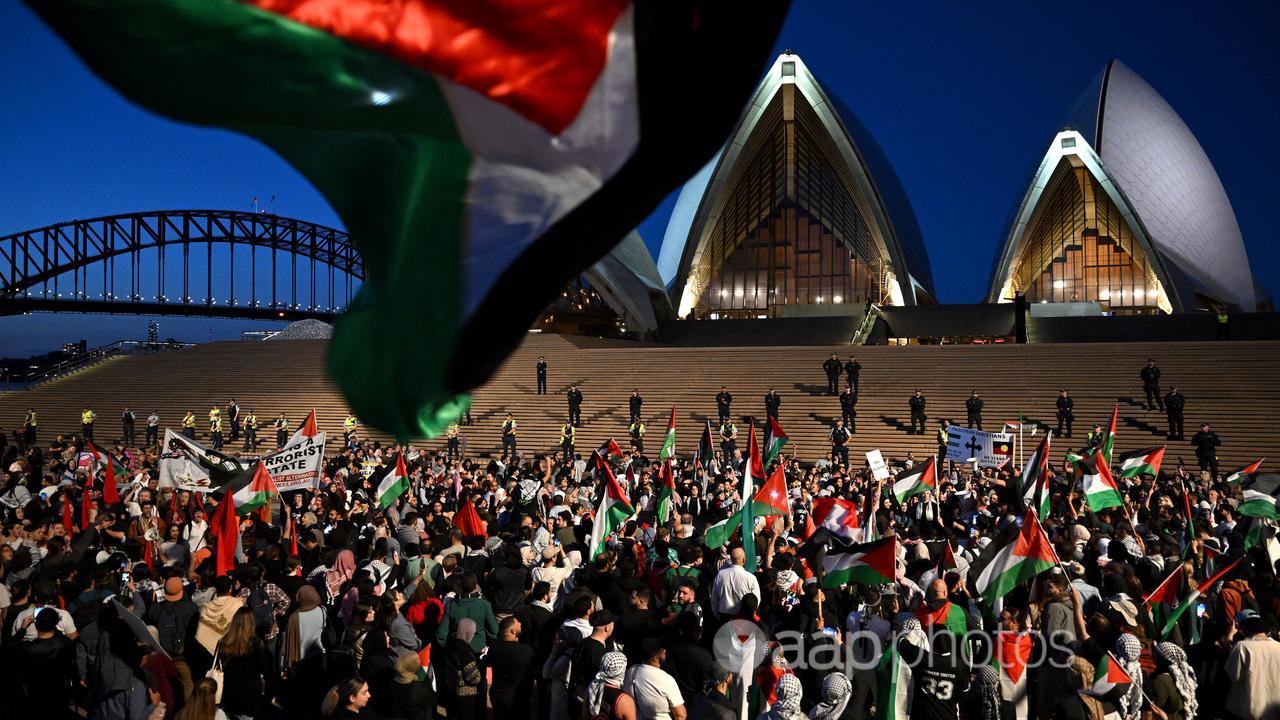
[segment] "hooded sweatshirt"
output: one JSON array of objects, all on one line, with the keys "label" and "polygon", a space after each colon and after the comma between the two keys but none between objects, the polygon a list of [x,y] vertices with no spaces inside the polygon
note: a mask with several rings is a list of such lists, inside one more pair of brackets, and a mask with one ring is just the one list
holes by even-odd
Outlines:
[{"label": "hooded sweatshirt", "polygon": [[196,640],[212,655],[216,652],[217,644],[226,632],[234,615],[244,604],[241,599],[231,596],[218,596],[201,609],[196,634]]}]

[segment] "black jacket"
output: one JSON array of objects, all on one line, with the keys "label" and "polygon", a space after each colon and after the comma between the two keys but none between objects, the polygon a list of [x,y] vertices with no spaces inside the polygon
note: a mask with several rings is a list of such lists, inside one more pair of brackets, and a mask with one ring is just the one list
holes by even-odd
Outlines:
[{"label": "black jacket", "polygon": [[1068,413],[1072,411],[1074,404],[1073,398],[1068,397],[1057,397],[1056,404],[1057,410],[1060,412]]},{"label": "black jacket", "polygon": [[849,391],[845,391],[840,394],[839,398],[842,409],[852,410],[856,406],[858,399],[857,394]]},{"label": "black jacket", "polygon": [[643,403],[643,398],[638,395],[632,395],[629,399],[629,408],[634,413],[638,413],[640,410]]},{"label": "black jacket", "polygon": [[581,405],[583,401],[583,395],[581,390],[575,389],[567,392],[566,396],[570,407],[577,407]]},{"label": "black jacket", "polygon": [[843,368],[848,377],[853,378],[857,378],[860,372],[861,366],[857,361],[852,360],[847,362],[843,366]]},{"label": "black jacket", "polygon": [[717,394],[715,399],[718,407],[730,407],[732,400],[732,395],[728,391],[724,391]]},{"label": "black jacket", "polygon": [[984,402],[982,399],[972,397],[966,400],[966,409],[969,414],[975,415],[980,414],[984,406]]},{"label": "black jacket", "polygon": [[1158,367],[1146,367],[1144,366],[1140,373],[1141,378],[1145,387],[1157,387],[1160,379],[1161,372]]},{"label": "black jacket", "polygon": [[923,411],[926,406],[926,399],[923,395],[919,396],[912,395],[909,401],[909,406],[912,411]]},{"label": "black jacket", "polygon": [[1167,413],[1174,415],[1181,415],[1184,409],[1186,401],[1185,396],[1180,393],[1175,393],[1171,392],[1165,395],[1165,405]]},{"label": "black jacket", "polygon": [[764,396],[764,405],[767,411],[775,411],[780,407],[781,399],[777,393],[769,393]]},{"label": "black jacket", "polygon": [[840,361],[835,358],[830,358],[824,362],[823,367],[824,370],[828,376],[833,378],[838,376],[843,367]]},{"label": "black jacket", "polygon": [[1221,445],[1221,440],[1217,433],[1212,431],[1205,431],[1201,430],[1194,435],[1190,442],[1195,449],[1197,457],[1212,457],[1215,453],[1215,448]]}]

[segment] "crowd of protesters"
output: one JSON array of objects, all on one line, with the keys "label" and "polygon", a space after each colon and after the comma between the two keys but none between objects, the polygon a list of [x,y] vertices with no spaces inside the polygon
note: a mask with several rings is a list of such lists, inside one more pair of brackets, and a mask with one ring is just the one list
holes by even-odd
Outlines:
[{"label": "crowd of protesters", "polygon": [[[459,457],[412,447],[383,446],[348,434],[345,446],[331,450],[316,490],[289,492],[266,513],[241,517],[240,556],[232,572],[216,574],[217,536],[210,523],[218,497],[160,486],[155,446],[106,448],[124,466],[115,505],[102,500],[102,473],[78,436],[10,445],[4,450],[0,550],[0,675],[7,690],[0,712],[16,718],[87,716],[96,720],[202,720],[263,717],[492,718],[891,718],[910,714],[924,718],[1257,719],[1280,717],[1280,643],[1274,638],[1280,599],[1270,543],[1246,540],[1260,520],[1236,515],[1242,486],[1184,468],[1120,482],[1126,507],[1090,512],[1071,473],[1054,462],[1049,513],[1041,520],[1062,562],[996,602],[977,596],[968,569],[1000,530],[1022,518],[1017,469],[941,472],[936,487],[899,506],[864,467],[846,467],[828,455],[809,464],[783,456],[791,516],[761,518],[747,548],[736,533],[723,547],[707,548],[703,531],[740,508],[742,450],[704,465],[683,454],[673,462],[675,513],[660,523],[658,462],[629,452],[608,460],[635,513],[594,557],[590,535],[602,477],[589,456]],[[810,534],[812,502],[834,496],[870,509],[862,527],[899,540],[894,582],[823,588]],[[929,619],[958,612],[968,648],[1024,637],[1055,664],[1030,662],[1020,685],[998,667],[955,659],[955,643]],[[1184,593],[1238,558],[1233,570],[1213,586],[1200,586],[1197,605],[1164,634],[1145,599],[1180,563],[1186,567]],[[750,621],[767,649],[746,679],[715,644],[730,621]],[[872,664],[845,672],[815,667],[784,635]],[[410,474],[409,490],[384,508],[377,502],[376,487],[400,452]],[[930,660],[907,687],[895,687],[877,653]],[[1095,673],[1109,661],[1118,663],[1133,681],[1095,693]],[[913,465],[904,458],[889,462],[896,474]],[[870,636],[879,641],[877,651],[852,640]]]}]

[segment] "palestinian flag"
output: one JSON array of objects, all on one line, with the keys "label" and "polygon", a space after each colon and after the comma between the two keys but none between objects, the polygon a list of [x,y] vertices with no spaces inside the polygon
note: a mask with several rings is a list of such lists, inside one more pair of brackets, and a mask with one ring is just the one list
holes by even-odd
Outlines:
[{"label": "palestinian flag", "polygon": [[[127,472],[123,465],[114,457],[101,451],[90,441],[86,441],[86,451],[90,454],[97,466],[102,471],[104,480],[102,497],[104,505],[109,506],[115,505],[120,503],[117,484],[117,477],[123,477]],[[90,472],[93,473],[93,467],[90,467]]]},{"label": "palestinian flag", "polygon": [[933,625],[943,627],[958,636],[963,636],[968,630],[967,618],[963,609],[948,601],[939,609],[933,610],[923,603],[919,607],[916,612],[916,617],[927,633]]},{"label": "palestinian flag", "polygon": [[376,502],[380,508],[385,509],[392,506],[409,488],[409,474],[405,465],[403,452],[397,454],[395,465],[383,476],[378,485],[376,495]]},{"label": "palestinian flag", "polygon": [[465,392],[488,379],[562,287],[607,252],[721,148],[761,73],[788,4],[764,4],[747,12],[733,3],[587,0],[527,3],[487,0],[453,3],[428,0],[317,2],[306,0],[33,0],[30,4],[96,72],[132,100],[174,119],[246,133],[271,147],[312,182],[341,218],[365,266],[361,291],[334,328],[329,365],[356,415],[399,438],[437,434],[467,406]]},{"label": "palestinian flag", "polygon": [[675,513],[675,505],[677,498],[675,490],[674,473],[671,460],[667,459],[661,463],[658,474],[660,482],[657,506],[657,516],[660,524],[670,523]]},{"label": "palestinian flag", "polygon": [[754,423],[754,419],[750,419],[747,449],[749,456],[750,469],[753,477],[759,479],[765,477],[764,467],[757,443]]},{"label": "palestinian flag", "polygon": [[483,537],[487,535],[487,525],[480,517],[472,501],[468,499],[461,506],[452,519],[452,525],[457,528],[467,537]]},{"label": "palestinian flag", "polygon": [[828,547],[822,561],[823,571],[822,586],[826,588],[838,588],[849,584],[880,585],[896,582],[897,536],[890,536],[876,542],[850,545],[834,543]]},{"label": "palestinian flag", "polygon": [[292,435],[286,445],[291,445],[302,439],[316,436],[319,432],[315,411],[316,410],[312,409],[304,422]]},{"label": "palestinian flag", "polygon": [[1233,484],[1239,483],[1257,473],[1261,464],[1266,458],[1262,458],[1250,464],[1229,472],[1223,476],[1226,483]]},{"label": "palestinian flag", "polygon": [[221,576],[230,573],[235,567],[241,552],[241,538],[239,518],[235,511],[233,492],[224,492],[217,509],[209,524],[209,531],[217,538],[216,559],[216,575]]},{"label": "palestinian flag", "polygon": [[742,501],[741,508],[738,514],[742,543],[746,559],[744,568],[749,572],[755,572],[757,568],[757,562],[754,537],[754,490],[753,475],[756,466],[759,462],[758,453],[754,440],[754,423],[751,432],[751,441],[748,447],[749,456],[744,463],[742,484],[740,494]]},{"label": "palestinian flag", "polygon": [[1141,475],[1158,475],[1165,450],[1164,446],[1142,449],[1118,455],[1116,466],[1120,477],[1131,478]]},{"label": "palestinian flag", "polygon": [[[1143,599],[1148,608],[1152,621],[1157,629],[1163,628],[1165,633],[1171,630],[1172,626],[1166,627],[1166,623],[1178,605],[1185,574],[1184,564],[1179,563],[1173,572],[1162,581],[1159,586]],[[1159,638],[1164,639],[1166,635],[1163,632]]]},{"label": "palestinian flag", "polygon": [[710,549],[716,549],[725,545],[741,525],[742,517],[740,513],[735,513],[728,518],[705,528],[703,542]]},{"label": "palestinian flag", "polygon": [[1084,692],[1097,697],[1103,697],[1117,687],[1132,684],[1133,679],[1125,670],[1117,658],[1109,651],[1096,666],[1095,678],[1094,683],[1090,689]]},{"label": "palestinian flag", "polygon": [[760,488],[753,497],[752,516],[759,517],[790,516],[791,511],[787,485],[784,468],[779,467]]},{"label": "palestinian flag", "polygon": [[1081,473],[1083,489],[1086,501],[1093,512],[1112,507],[1124,506],[1123,498],[1108,465],[1106,457],[1101,453],[1092,453],[1084,458],[1079,466]]},{"label": "palestinian flag", "polygon": [[1196,536],[1194,516],[1191,499],[1183,479],[1179,476],[1179,481],[1183,502],[1183,511],[1185,515],[1185,533],[1183,559],[1185,559],[1187,554],[1191,552],[1192,542]]},{"label": "palestinian flag", "polygon": [[[1274,568],[1275,564],[1280,558],[1280,542],[1277,538],[1280,533],[1280,529],[1274,521],[1259,518],[1254,520],[1245,539],[1245,546],[1246,550],[1256,547],[1261,546],[1267,555],[1269,566]],[[64,525],[66,521],[68,505],[64,509]]]},{"label": "palestinian flag", "polygon": [[912,662],[903,662],[901,644],[909,642],[904,635],[896,635],[889,644],[888,651],[884,653],[876,669],[877,677],[877,720],[910,720],[913,701],[914,682]]},{"label": "palestinian flag", "polygon": [[1105,459],[1108,465],[1112,462],[1114,443],[1116,438],[1118,411],[1118,404],[1113,406],[1113,414],[1100,447],[1101,453]]},{"label": "palestinian flag", "polygon": [[1048,484],[1048,462],[1050,450],[1052,431],[1047,431],[1045,436],[1024,466],[1020,486],[1023,492],[1023,500],[1025,507],[1034,508],[1040,517],[1047,517],[1050,510],[1050,492]]},{"label": "palestinian flag", "polygon": [[937,577],[941,577],[947,571],[957,568],[958,564],[955,557],[951,542],[947,540],[941,553],[936,564],[936,573]]},{"label": "palestinian flag", "polygon": [[1167,637],[1181,616],[1196,604],[1204,592],[1208,592],[1234,568],[1245,556],[1241,556],[1203,582],[1199,584],[1182,598],[1180,602],[1168,614],[1163,627],[1159,629],[1159,637]]},{"label": "palestinian flag", "polygon": [[597,452],[597,467],[601,469],[604,476],[600,502],[593,521],[590,545],[589,559],[594,559],[606,549],[605,540],[619,530],[629,517],[635,516],[635,511],[627,500],[612,471]]},{"label": "palestinian flag", "polygon": [[695,464],[705,468],[711,465],[714,459],[714,442],[709,421],[709,419],[706,423],[703,434],[699,441],[695,458]]},{"label": "palestinian flag", "polygon": [[256,510],[267,507],[274,497],[278,496],[279,492],[270,475],[260,460],[245,477],[246,482],[241,485],[237,484],[234,490],[228,488],[232,493],[232,497],[236,514],[240,516],[246,516]]},{"label": "palestinian flag", "polygon": [[673,405],[670,415],[663,443],[659,453],[659,459],[664,461],[673,458],[676,452],[676,409]]},{"label": "palestinian flag", "polygon": [[622,450],[612,437],[605,441],[597,451],[597,456],[602,460],[606,460],[608,465],[616,465],[621,463],[624,459],[624,455]]},{"label": "palestinian flag", "polygon": [[994,639],[994,657],[999,671],[1001,697],[1015,706],[1014,718],[1028,718],[1028,677],[1027,668],[1033,647],[1033,638],[1030,632],[996,631]]},{"label": "palestinian flag", "polygon": [[904,506],[911,497],[929,491],[936,491],[937,483],[935,459],[932,457],[921,466],[909,472],[899,475],[892,488],[893,495],[900,506]]},{"label": "palestinian flag", "polygon": [[832,537],[851,543],[863,542],[863,534],[859,519],[859,509],[856,503],[836,498],[824,497],[813,500],[811,518],[815,526],[826,528]]},{"label": "palestinian flag", "polygon": [[1057,557],[1033,510],[1028,509],[1024,516],[1021,528],[1012,525],[1005,529],[980,555],[969,572],[969,577],[975,578],[975,588],[980,595],[989,602],[1004,596],[1021,584],[1057,565]]},{"label": "palestinian flag", "polygon": [[1277,506],[1277,499],[1270,495],[1250,489],[1244,491],[1242,500],[1237,509],[1237,514],[1273,520],[1280,520],[1280,510]]},{"label": "palestinian flag", "polygon": [[789,443],[790,439],[777,421],[772,417],[768,417],[765,428],[764,441],[764,467],[768,468],[780,454],[784,446]]}]

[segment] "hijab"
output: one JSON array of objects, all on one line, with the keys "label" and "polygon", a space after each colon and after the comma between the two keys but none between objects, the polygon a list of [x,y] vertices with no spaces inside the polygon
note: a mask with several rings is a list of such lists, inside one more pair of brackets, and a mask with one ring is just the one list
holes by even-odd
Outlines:
[{"label": "hijab", "polygon": [[835,672],[825,678],[822,685],[820,702],[810,710],[808,716],[810,720],[838,720],[843,714],[852,693],[852,687],[850,681],[843,673]]},{"label": "hijab", "polygon": [[297,606],[295,610],[290,616],[286,624],[282,652],[283,668],[290,668],[302,658],[302,646],[301,615],[318,607],[320,603],[319,593],[315,588],[309,585],[301,585],[295,596]]},{"label": "hijab", "polygon": [[601,713],[604,694],[606,686],[619,687],[622,683],[627,664],[627,659],[624,653],[616,652],[608,652],[603,657],[598,671],[590,683],[587,692],[590,717],[598,717]]},{"label": "hijab", "polygon": [[329,597],[334,598],[338,596],[341,591],[343,585],[353,577],[356,567],[354,553],[348,549],[343,549],[337,554],[332,565],[325,573],[325,580]]}]

